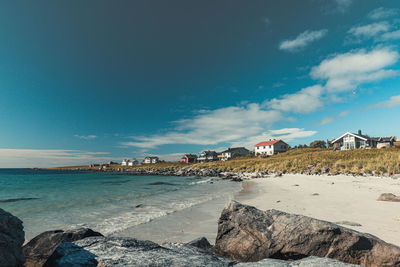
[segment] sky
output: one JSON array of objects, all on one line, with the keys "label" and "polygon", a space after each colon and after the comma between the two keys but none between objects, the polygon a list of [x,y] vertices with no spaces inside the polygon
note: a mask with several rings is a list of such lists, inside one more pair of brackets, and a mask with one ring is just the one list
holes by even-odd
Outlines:
[{"label": "sky", "polygon": [[371,136],[400,136],[400,2],[396,0],[379,1],[359,0],[283,0],[279,1],[253,0],[190,1],[186,0],[94,1],[27,1],[16,0],[0,2],[0,167],[45,167],[94,163],[155,155],[165,160],[177,160],[185,153],[197,153],[207,149],[219,150],[242,145],[252,150],[255,143],[273,138],[282,139],[291,145],[308,144],[312,141],[332,139],[348,131],[356,133],[359,129]]}]

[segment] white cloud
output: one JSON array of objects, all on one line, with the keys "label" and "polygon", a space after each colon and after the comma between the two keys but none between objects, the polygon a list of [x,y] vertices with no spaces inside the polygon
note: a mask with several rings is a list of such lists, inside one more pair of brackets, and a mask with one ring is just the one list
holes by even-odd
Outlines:
[{"label": "white cloud", "polygon": [[364,50],[353,51],[348,53],[336,55],[323,61],[317,66],[312,68],[310,74],[312,78],[317,79],[326,80],[325,88],[330,92],[341,92],[355,89],[361,83],[373,82],[385,78],[394,76],[398,74],[398,71],[389,69],[386,68],[396,63],[399,57],[399,52],[387,48],[378,48],[368,52]]},{"label": "white cloud", "polygon": [[316,124],[323,125],[328,124],[339,118],[347,116],[349,113],[350,115],[350,111],[344,111],[336,115],[327,117],[320,120],[321,121],[316,122]]},{"label": "white cloud", "polygon": [[356,37],[361,38],[371,38],[376,36],[379,34],[389,31],[390,27],[389,23],[388,23],[384,21],[382,22],[376,23],[372,23],[367,25],[359,26],[352,27],[348,32]]},{"label": "white cloud", "polygon": [[234,147],[239,146],[243,146],[251,150],[254,150],[254,145],[262,141],[273,139],[281,139],[286,142],[290,142],[296,139],[309,137],[317,133],[316,131],[307,131],[302,128],[282,128],[284,129],[273,130],[269,130],[262,133],[258,135],[251,136],[237,142],[233,142],[232,145]]},{"label": "white cloud", "polygon": [[269,108],[286,112],[305,113],[309,113],[314,111],[321,107],[323,104],[321,100],[321,96],[323,92],[323,87],[320,85],[314,85],[316,86],[311,86],[303,89],[296,93],[292,94],[287,94],[278,99],[277,98],[264,102],[264,106],[269,107]]},{"label": "white cloud", "polygon": [[208,111],[204,111],[193,118],[182,120],[175,122],[177,126],[170,131],[164,134],[159,134],[147,136],[136,136],[132,137],[134,141],[121,143],[122,145],[143,148],[154,148],[162,145],[173,144],[186,144],[209,145],[215,145],[224,142],[230,142],[241,139],[249,135],[254,135],[259,133],[276,122],[283,119],[282,115],[279,111],[263,109],[259,104],[252,103],[245,106],[234,106]]},{"label": "white cloud", "polygon": [[371,108],[381,107],[386,108],[391,108],[395,107],[400,106],[400,95],[396,95],[398,96],[393,96],[387,101],[372,105]]},{"label": "white cloud", "polygon": [[6,167],[10,168],[17,167],[46,167],[87,164],[95,162],[105,162],[111,159],[108,152],[91,152],[76,150],[51,150],[29,149],[16,149],[0,148],[0,167]]},{"label": "white cloud", "polygon": [[382,39],[380,40],[386,41],[398,39],[400,39],[400,30],[396,30],[398,31],[388,32],[384,33],[380,38]]},{"label": "white cloud", "polygon": [[322,38],[323,37],[327,34],[328,30],[324,29],[316,31],[310,31],[308,30],[298,35],[295,39],[291,40],[286,40],[282,42],[279,46],[279,49],[288,51],[292,52],[296,52],[310,44],[312,42]]},{"label": "white cloud", "polygon": [[390,17],[397,15],[399,10],[394,8],[390,8],[380,7],[379,8],[372,10],[368,15],[369,18],[375,20],[382,19]]},{"label": "white cloud", "polygon": [[75,134],[74,137],[85,140],[91,140],[97,138],[97,136],[95,135],[89,135],[83,136],[85,135],[79,135]]}]

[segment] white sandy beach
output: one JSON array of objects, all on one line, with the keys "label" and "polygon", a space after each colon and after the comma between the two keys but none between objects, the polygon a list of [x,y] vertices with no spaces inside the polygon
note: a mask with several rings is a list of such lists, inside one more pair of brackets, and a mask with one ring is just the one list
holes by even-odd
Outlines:
[{"label": "white sandy beach", "polygon": [[[341,225],[360,231],[372,234],[390,243],[400,245],[400,202],[384,202],[376,200],[381,193],[393,193],[400,196],[400,180],[389,178],[344,176],[344,175],[335,176],[283,175],[284,176],[256,179],[244,182],[242,191],[234,196],[235,200],[245,204],[251,205],[263,210],[270,209],[276,209],[291,213],[300,214],[333,222],[348,221],[362,226]],[[225,204],[229,203],[230,198],[225,197],[195,206],[188,209],[171,214],[115,235],[131,236],[143,239],[149,239],[160,243],[168,241],[175,242],[187,242],[202,236],[207,237],[214,244],[217,231],[217,220]]]},{"label": "white sandy beach", "polygon": [[400,180],[389,178],[370,177],[336,176],[285,175],[275,178],[257,179],[251,180],[252,185],[245,188],[235,199],[245,204],[251,205],[263,210],[268,209],[274,209],[308,216],[332,222],[346,221],[361,224],[361,226],[342,225],[358,231],[370,233],[390,243],[400,245],[400,202],[391,202],[377,201],[378,196],[383,193],[392,193],[400,196]]}]

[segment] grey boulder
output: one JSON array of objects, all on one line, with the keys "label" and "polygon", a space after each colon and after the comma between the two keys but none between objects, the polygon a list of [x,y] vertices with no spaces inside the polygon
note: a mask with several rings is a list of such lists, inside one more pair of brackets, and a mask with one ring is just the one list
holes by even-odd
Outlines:
[{"label": "grey boulder", "polygon": [[244,262],[255,262],[267,258],[273,258],[285,260],[296,260],[312,256],[333,258],[344,262],[366,266],[400,266],[400,248],[394,245],[385,242],[374,236],[362,233],[328,222],[315,219],[305,216],[290,214],[275,210],[262,211],[250,206],[243,205],[234,201],[222,211],[218,225],[218,233],[214,250],[217,255],[228,257]]},{"label": "grey boulder", "polygon": [[92,230],[88,228],[77,228],[79,229],[63,230],[57,230],[47,231],[42,233],[30,240],[27,244],[23,246],[23,253],[26,258],[25,267],[37,267],[42,266],[54,251],[59,245],[65,242],[71,242],[82,239],[87,237],[96,236],[102,236],[101,234]]},{"label": "grey boulder", "polygon": [[24,242],[24,234],[22,222],[21,220],[9,213],[1,209],[0,210],[0,266],[23,266],[25,260],[24,256],[22,252],[22,246]]}]

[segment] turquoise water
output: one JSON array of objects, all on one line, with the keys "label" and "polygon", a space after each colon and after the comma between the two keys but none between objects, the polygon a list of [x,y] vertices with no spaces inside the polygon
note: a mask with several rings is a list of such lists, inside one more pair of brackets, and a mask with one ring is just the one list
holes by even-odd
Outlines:
[{"label": "turquoise water", "polygon": [[106,234],[112,234],[162,216],[167,216],[174,212],[238,191],[241,186],[237,183],[210,178],[158,176],[140,176],[117,173],[93,173],[20,169],[0,169],[0,208],[12,213],[23,221],[27,240],[46,230],[79,226],[87,226]]}]

